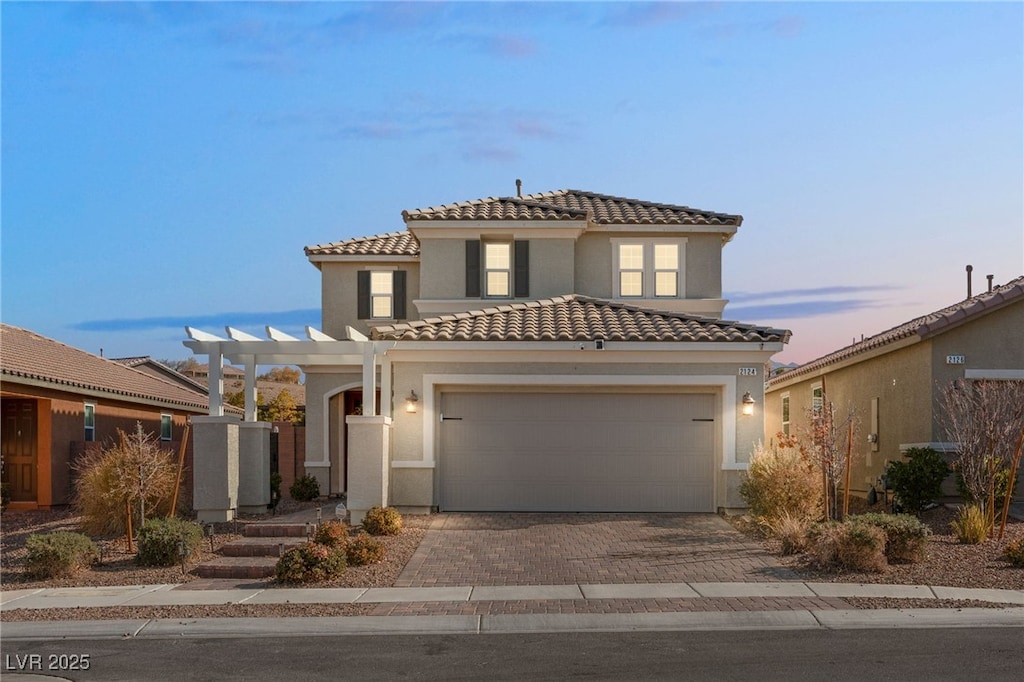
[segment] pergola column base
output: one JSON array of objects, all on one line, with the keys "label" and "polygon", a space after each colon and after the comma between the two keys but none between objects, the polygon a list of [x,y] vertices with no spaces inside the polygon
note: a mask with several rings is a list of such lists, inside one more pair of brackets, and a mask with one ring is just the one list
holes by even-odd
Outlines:
[{"label": "pergola column base", "polygon": [[392,422],[391,417],[351,415],[346,417],[348,436],[348,474],[347,505],[352,525],[360,524],[369,509],[376,506],[384,507],[389,504],[390,434]]}]

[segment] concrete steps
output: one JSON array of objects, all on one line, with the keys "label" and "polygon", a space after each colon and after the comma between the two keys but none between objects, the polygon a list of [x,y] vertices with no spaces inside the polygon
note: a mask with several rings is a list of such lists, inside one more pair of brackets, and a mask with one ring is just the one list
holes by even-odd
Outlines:
[{"label": "concrete steps", "polygon": [[268,536],[266,537],[247,537],[223,546],[220,551],[223,555],[231,557],[243,557],[264,556],[278,558],[283,552],[305,543],[305,537]]},{"label": "concrete steps", "polygon": [[200,577],[209,578],[256,579],[271,577],[274,575],[277,556],[222,556],[196,566],[196,572]]},{"label": "concrete steps", "polygon": [[[221,547],[218,552],[220,556],[197,566],[195,570],[196,574],[204,578],[245,579],[256,579],[272,577],[280,554],[305,542],[308,534],[315,530],[315,522],[300,522],[283,518],[263,522],[248,524],[243,528],[243,537]],[[308,512],[302,516],[309,516]]]}]

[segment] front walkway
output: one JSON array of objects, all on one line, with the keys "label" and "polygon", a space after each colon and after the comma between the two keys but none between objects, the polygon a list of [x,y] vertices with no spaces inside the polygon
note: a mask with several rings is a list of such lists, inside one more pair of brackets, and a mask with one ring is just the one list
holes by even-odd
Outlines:
[{"label": "front walkway", "polygon": [[707,514],[618,514],[444,513],[435,515],[431,527],[396,582],[395,587],[473,586],[796,581],[800,578],[718,516]]}]

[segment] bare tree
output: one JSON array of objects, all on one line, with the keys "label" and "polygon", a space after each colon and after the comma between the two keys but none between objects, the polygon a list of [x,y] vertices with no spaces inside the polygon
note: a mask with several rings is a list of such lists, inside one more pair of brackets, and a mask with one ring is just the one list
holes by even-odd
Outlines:
[{"label": "bare tree", "polygon": [[845,495],[849,494],[848,474],[854,453],[852,448],[859,423],[855,410],[851,407],[845,415],[838,415],[834,404],[828,400],[823,386],[821,405],[815,405],[808,409],[809,426],[804,429],[803,438],[810,444],[808,454],[822,473],[822,482],[824,489],[825,510],[828,518],[839,520],[848,508],[845,504],[840,507],[838,495],[842,483]]},{"label": "bare tree", "polygon": [[[1024,381],[1004,380],[970,380],[962,379],[950,383],[939,392],[939,418],[948,440],[955,444],[957,456],[953,466],[962,478],[964,488],[972,501],[986,511],[990,532],[994,527],[997,498],[1002,496],[1003,505],[1008,506],[1013,493],[1024,435]],[[1006,480],[1005,489],[997,489],[1000,480]]]}]

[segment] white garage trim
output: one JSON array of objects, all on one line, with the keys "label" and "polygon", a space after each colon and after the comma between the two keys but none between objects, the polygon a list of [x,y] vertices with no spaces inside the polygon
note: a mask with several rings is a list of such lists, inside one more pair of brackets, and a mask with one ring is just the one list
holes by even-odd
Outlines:
[{"label": "white garage trim", "polygon": [[624,386],[641,387],[707,387],[720,389],[722,393],[722,412],[719,438],[722,445],[722,470],[747,470],[747,464],[736,462],[736,430],[737,376],[729,375],[654,376],[618,375],[560,375],[456,374],[429,374],[423,376],[422,395],[423,443],[423,461],[392,461],[392,468],[434,468],[436,464],[436,435],[440,417],[436,404],[438,386],[536,386],[569,387],[584,386],[607,387]]}]

